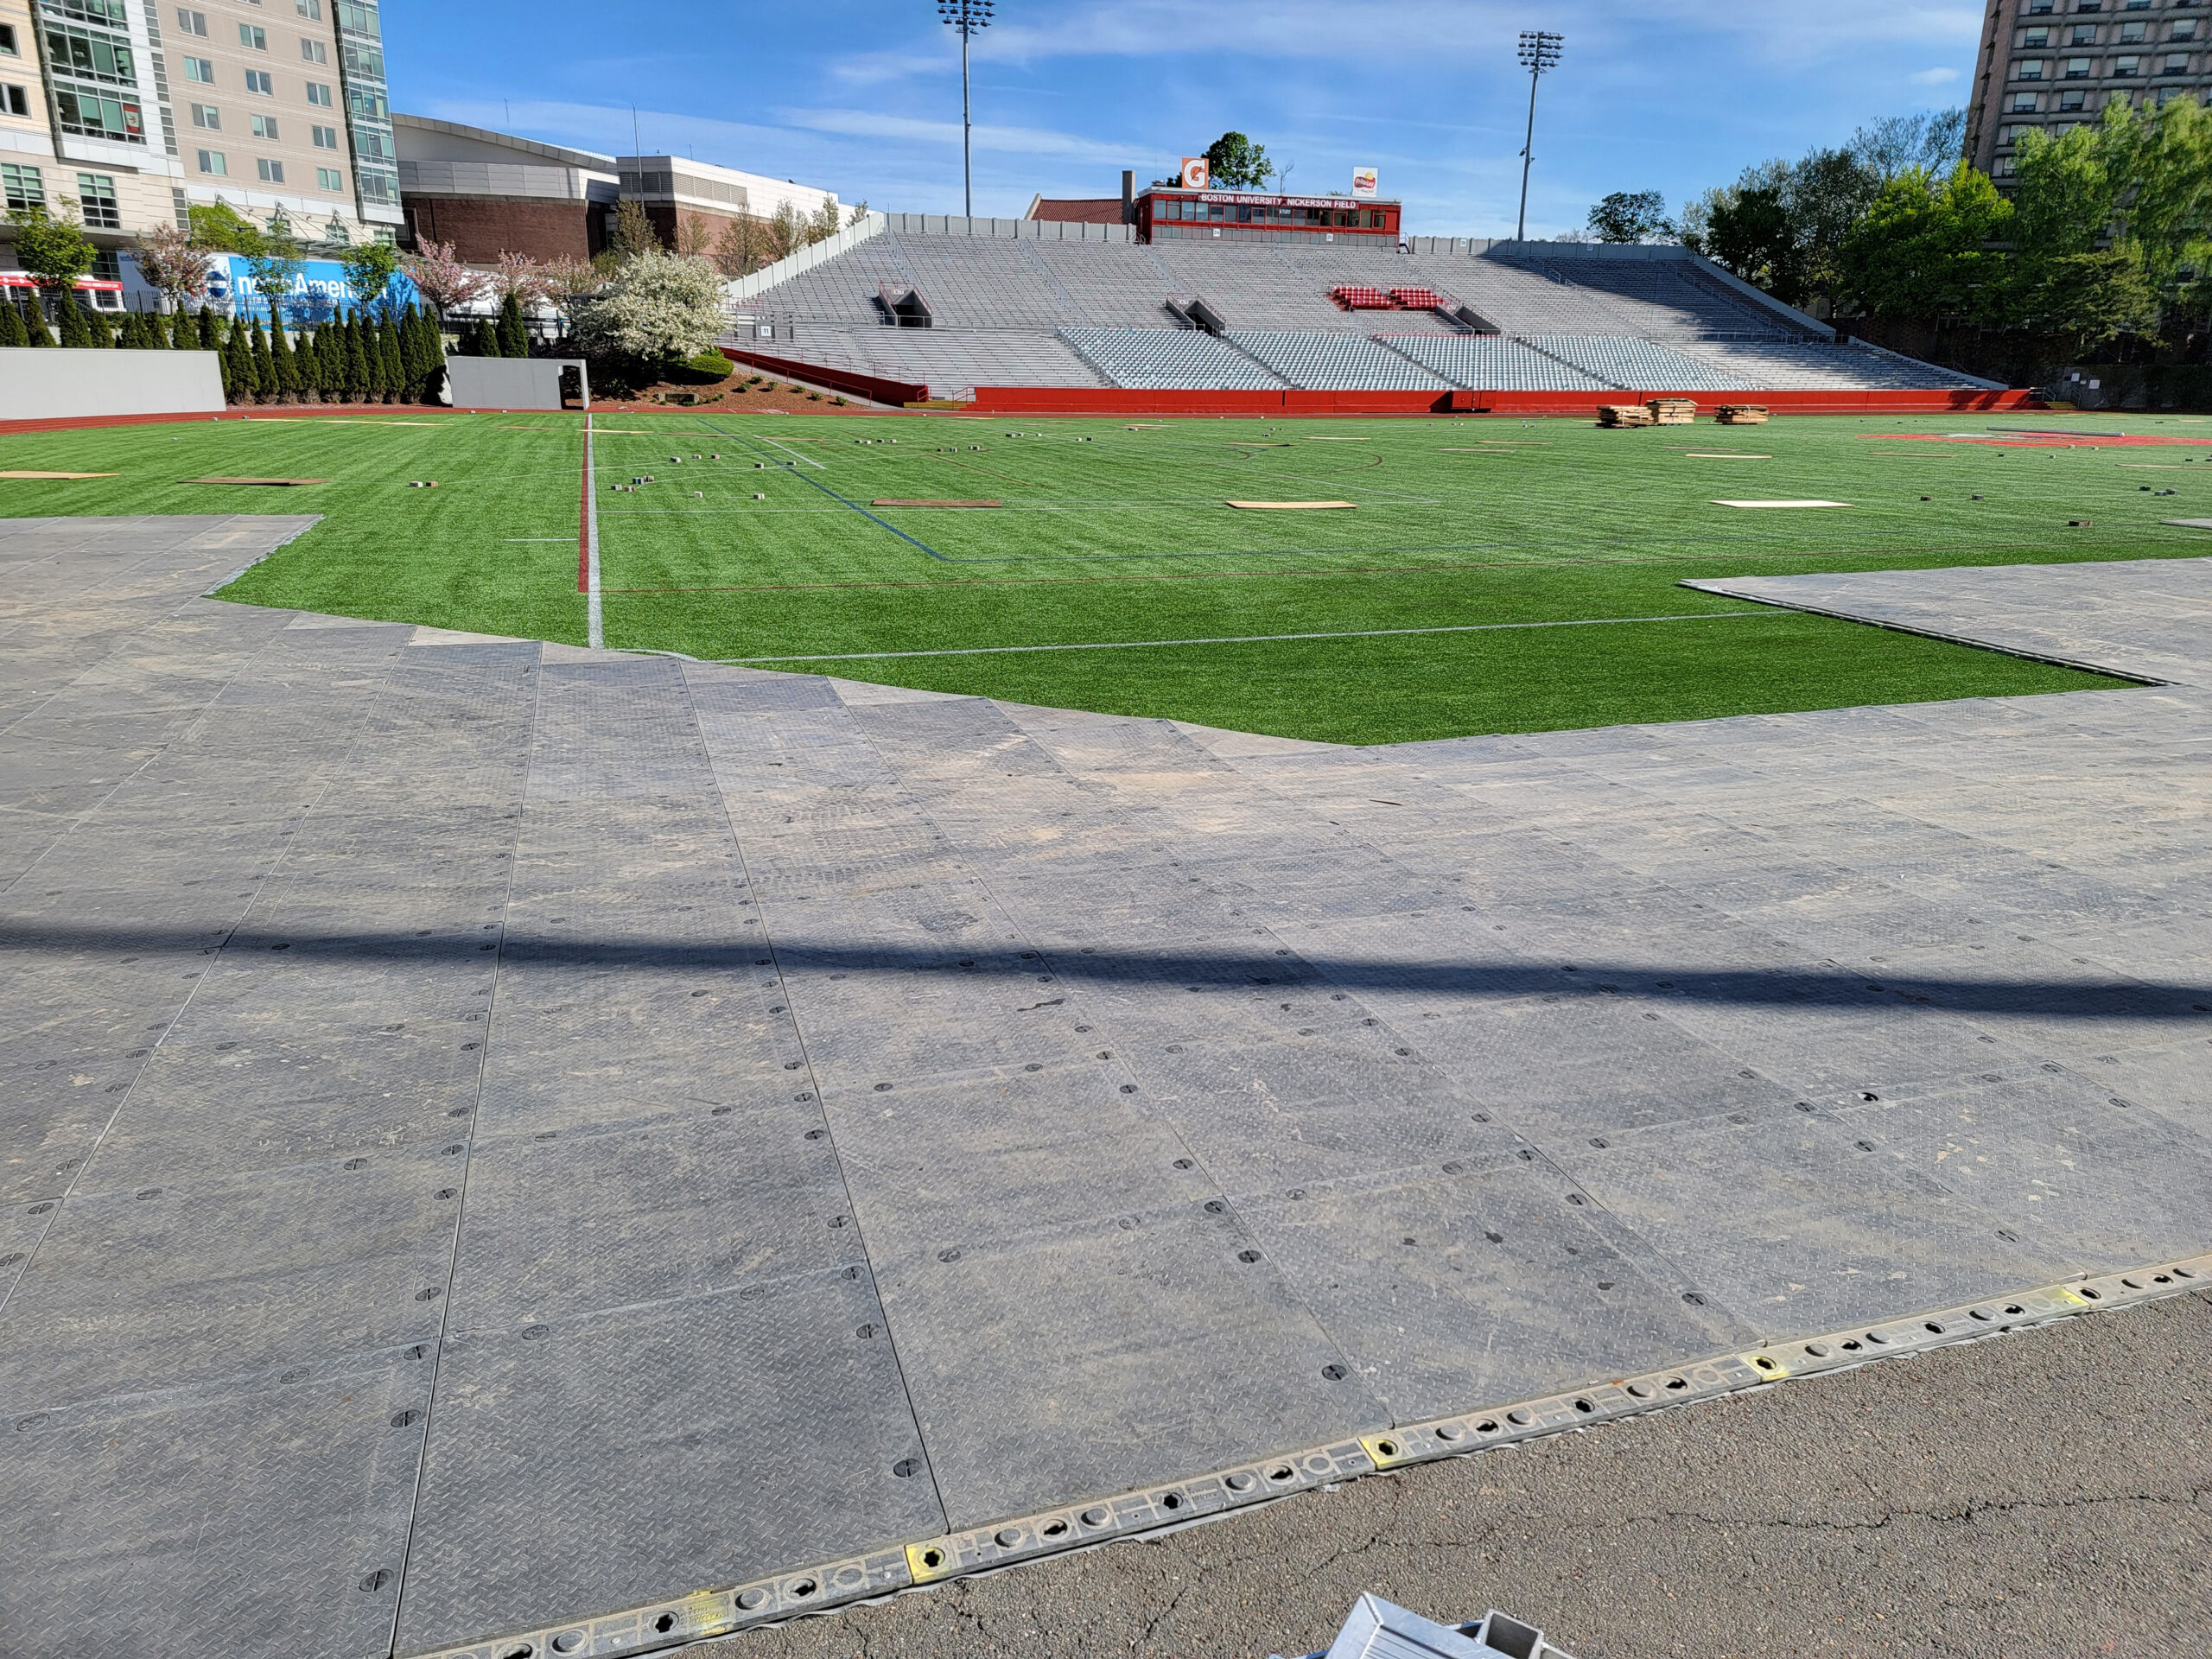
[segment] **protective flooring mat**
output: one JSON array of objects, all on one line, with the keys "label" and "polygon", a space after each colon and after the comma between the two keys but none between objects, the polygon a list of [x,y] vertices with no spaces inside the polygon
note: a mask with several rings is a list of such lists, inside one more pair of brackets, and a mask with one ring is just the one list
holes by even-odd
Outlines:
[{"label": "protective flooring mat", "polygon": [[2212,1232],[2212,1001],[2202,760],[2212,735],[2203,569],[2184,562],[1734,581],[1709,587],[2085,661],[2165,683],[2144,689],[1359,749],[228,606],[196,596],[308,520],[218,518],[0,524],[0,1625],[43,1652],[353,1656],[632,1651],[1212,1508],[1636,1402],[1633,1377],[1676,1366],[1691,1390],[1777,1374],[1839,1327],[1929,1341],[1927,1310],[1986,1301],[2020,1318],[2083,1305],[2098,1276],[2202,1249]]}]

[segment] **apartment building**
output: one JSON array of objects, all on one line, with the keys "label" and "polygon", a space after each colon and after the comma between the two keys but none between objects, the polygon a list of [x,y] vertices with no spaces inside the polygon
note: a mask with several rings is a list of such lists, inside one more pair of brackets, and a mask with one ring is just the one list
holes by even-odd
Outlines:
[{"label": "apartment building", "polygon": [[137,232],[163,219],[184,223],[189,205],[221,201],[263,224],[282,218],[304,243],[326,245],[394,236],[402,220],[378,7],[354,0],[0,0],[0,189],[8,207],[74,208],[101,253],[100,275],[119,277],[122,254]]},{"label": "apartment building", "polygon": [[2183,96],[2206,101],[2212,93],[2212,6],[2204,0],[1989,0],[1969,109],[1966,145],[1967,158],[2004,186],[2019,134],[2034,128],[2052,130],[2094,118],[2117,99],[2146,108]]}]

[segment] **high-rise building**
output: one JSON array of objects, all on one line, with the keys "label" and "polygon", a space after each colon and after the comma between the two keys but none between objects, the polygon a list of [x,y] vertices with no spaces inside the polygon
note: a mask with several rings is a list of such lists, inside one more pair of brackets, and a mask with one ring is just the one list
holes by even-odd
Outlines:
[{"label": "high-rise building", "polygon": [[2019,134],[2034,128],[2051,131],[2097,118],[2107,104],[2124,99],[2142,108],[2185,97],[2205,100],[2212,91],[2212,8],[2203,0],[1989,0],[1969,109],[1965,151],[1969,161],[2005,185]]},{"label": "high-rise building", "polygon": [[9,206],[74,207],[110,270],[135,232],[163,218],[182,222],[190,205],[223,202],[261,225],[282,220],[302,243],[392,239],[402,219],[378,6],[358,0],[0,0],[0,181]]}]

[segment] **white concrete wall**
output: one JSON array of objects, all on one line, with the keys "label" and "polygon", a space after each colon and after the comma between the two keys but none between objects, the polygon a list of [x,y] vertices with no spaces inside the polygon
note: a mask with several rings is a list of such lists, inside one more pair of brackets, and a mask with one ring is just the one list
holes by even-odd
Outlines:
[{"label": "white concrete wall", "polygon": [[44,419],[131,415],[220,412],[225,409],[219,359],[213,352],[22,347],[0,349],[0,420]]},{"label": "white concrete wall", "polygon": [[[526,410],[557,410],[562,408],[560,385],[562,372],[571,365],[584,372],[582,362],[573,359],[483,358],[450,355],[446,359],[450,401],[454,408]],[[588,378],[583,383],[584,402],[588,406]]]}]

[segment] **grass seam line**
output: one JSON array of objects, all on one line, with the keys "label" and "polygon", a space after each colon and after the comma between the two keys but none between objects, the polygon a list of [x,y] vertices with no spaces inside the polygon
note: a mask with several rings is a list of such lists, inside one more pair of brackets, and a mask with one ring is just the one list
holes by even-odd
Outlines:
[{"label": "grass seam line", "polygon": [[963,655],[1173,647],[1222,644],[1263,643],[1682,621],[1782,614],[1787,612],[1768,609],[1616,618],[1580,619],[1349,631],[1148,640],[1007,645],[940,649],[731,658],[716,660],[734,664],[950,657]]}]

